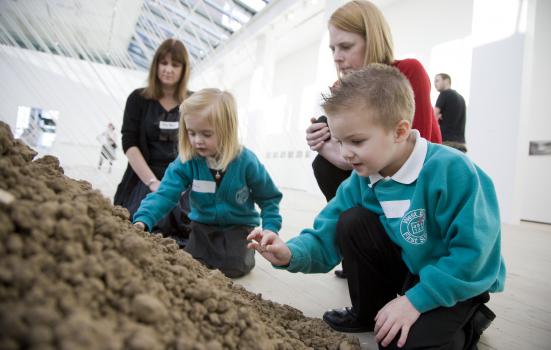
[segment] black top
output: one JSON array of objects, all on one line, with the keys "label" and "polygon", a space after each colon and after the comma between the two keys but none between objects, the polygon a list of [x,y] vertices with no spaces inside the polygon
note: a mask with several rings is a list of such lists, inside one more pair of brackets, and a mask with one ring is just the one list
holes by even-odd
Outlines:
[{"label": "black top", "polygon": [[439,121],[442,134],[442,141],[449,141],[465,143],[466,106],[464,99],[459,93],[452,89],[447,89],[449,90],[442,91],[437,98],[436,105],[440,110],[442,117]]},{"label": "black top", "polygon": [[[164,109],[158,100],[147,99],[142,95],[143,89],[136,89],[129,96],[125,105],[123,124],[121,130],[123,152],[134,146],[138,147],[147,163],[157,178],[161,180],[168,165],[176,158],[178,152],[177,148],[178,142],[178,124],[179,118],[178,105],[169,111]],[[139,179],[129,164],[117,189],[114,200],[114,204],[123,206],[134,186],[138,183]]]},{"label": "black top", "polygon": [[179,116],[178,105],[167,112],[157,100],[156,103],[150,103],[146,112],[146,133],[147,145],[150,155],[150,165],[161,166],[165,168],[175,159],[178,153],[178,138]]}]

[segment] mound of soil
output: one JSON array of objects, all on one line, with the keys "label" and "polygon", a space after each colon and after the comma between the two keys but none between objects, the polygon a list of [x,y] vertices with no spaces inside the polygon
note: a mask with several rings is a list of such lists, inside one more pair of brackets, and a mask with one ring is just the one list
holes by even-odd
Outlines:
[{"label": "mound of soil", "polygon": [[224,276],[217,270],[208,270],[179,248],[175,241],[135,229],[130,223],[126,209],[115,207],[87,182],[74,180],[65,176],[57,158],[48,156],[33,161],[36,153],[18,140],[14,140],[9,127],[0,121],[0,349],[132,349],[136,350],[173,349],[215,350],[222,349],[359,349],[358,339],[331,331],[320,319],[307,318],[297,309],[265,300]]}]

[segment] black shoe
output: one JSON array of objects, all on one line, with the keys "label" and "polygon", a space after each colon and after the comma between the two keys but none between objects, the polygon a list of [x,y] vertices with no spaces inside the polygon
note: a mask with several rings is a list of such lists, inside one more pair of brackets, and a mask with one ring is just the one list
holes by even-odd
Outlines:
[{"label": "black shoe", "polygon": [[345,271],[343,270],[336,270],[334,271],[335,275],[339,278],[341,278],[345,279],[346,277]]},{"label": "black shoe", "polygon": [[356,333],[367,332],[373,331],[374,325],[365,324],[359,321],[357,316],[351,308],[347,307],[343,309],[336,309],[327,311],[323,315],[323,320],[333,329],[340,332]]}]

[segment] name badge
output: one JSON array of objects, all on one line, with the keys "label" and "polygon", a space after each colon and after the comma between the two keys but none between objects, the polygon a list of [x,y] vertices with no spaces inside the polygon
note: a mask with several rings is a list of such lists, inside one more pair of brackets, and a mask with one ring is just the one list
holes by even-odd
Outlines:
[{"label": "name badge", "polygon": [[159,128],[165,130],[177,130],[179,126],[179,122],[172,122],[164,121],[160,121]]},{"label": "name badge", "polygon": [[212,181],[198,180],[193,180],[192,187],[192,191],[202,193],[215,193],[216,187],[216,182]]},{"label": "name badge", "polygon": [[396,201],[381,201],[380,204],[385,214],[388,219],[397,218],[401,218],[410,206],[410,200],[398,200]]}]

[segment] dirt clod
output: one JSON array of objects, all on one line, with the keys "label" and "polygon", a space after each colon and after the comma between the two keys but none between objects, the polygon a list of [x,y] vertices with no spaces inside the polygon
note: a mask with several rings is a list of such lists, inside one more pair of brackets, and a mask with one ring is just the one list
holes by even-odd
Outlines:
[{"label": "dirt clod", "polygon": [[128,220],[128,212],[120,207],[115,207],[88,183],[67,178],[55,157],[48,156],[32,161],[37,153],[13,138],[7,124],[0,123],[0,349],[163,349],[186,350],[255,349],[359,349],[358,339],[331,331],[320,319],[307,318],[299,310],[262,299],[261,295],[252,294],[217,271],[206,269],[178,247],[175,241],[134,229]]}]

